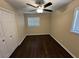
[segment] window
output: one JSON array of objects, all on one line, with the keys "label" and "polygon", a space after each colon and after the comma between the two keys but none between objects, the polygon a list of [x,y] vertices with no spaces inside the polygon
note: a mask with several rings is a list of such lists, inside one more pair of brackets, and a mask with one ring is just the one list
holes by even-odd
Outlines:
[{"label": "window", "polygon": [[31,27],[36,27],[40,26],[40,18],[38,17],[28,17],[28,26]]},{"label": "window", "polygon": [[72,26],[73,24],[71,31],[72,32],[79,34],[79,8],[76,8],[74,15],[74,20]]}]

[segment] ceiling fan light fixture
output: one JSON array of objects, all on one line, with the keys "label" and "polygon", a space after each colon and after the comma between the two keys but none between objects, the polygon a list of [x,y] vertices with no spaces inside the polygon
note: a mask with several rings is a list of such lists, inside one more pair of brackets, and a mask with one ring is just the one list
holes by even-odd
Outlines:
[{"label": "ceiling fan light fixture", "polygon": [[43,8],[39,7],[40,8],[37,8],[36,12],[39,13],[43,13]]}]

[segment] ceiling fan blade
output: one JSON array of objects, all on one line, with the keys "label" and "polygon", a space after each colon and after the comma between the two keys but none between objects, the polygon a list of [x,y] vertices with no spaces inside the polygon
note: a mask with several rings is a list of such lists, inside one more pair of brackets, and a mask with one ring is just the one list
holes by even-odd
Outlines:
[{"label": "ceiling fan blade", "polygon": [[35,8],[39,7],[37,5],[37,7],[31,4],[27,3],[26,4]]},{"label": "ceiling fan blade", "polygon": [[32,12],[37,10],[31,10],[28,12]]},{"label": "ceiling fan blade", "polygon": [[42,9],[45,11],[52,12],[52,10],[46,9]]},{"label": "ceiling fan blade", "polygon": [[46,4],[45,3],[44,8],[45,8],[53,4],[50,2]]}]

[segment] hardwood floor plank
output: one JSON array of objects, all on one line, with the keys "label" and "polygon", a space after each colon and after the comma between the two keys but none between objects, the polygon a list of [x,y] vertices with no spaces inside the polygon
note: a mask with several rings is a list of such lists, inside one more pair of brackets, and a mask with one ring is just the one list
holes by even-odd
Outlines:
[{"label": "hardwood floor plank", "polygon": [[11,58],[72,58],[72,57],[68,52],[64,50],[64,48],[59,45],[50,35],[34,35],[32,36],[27,36],[20,46],[18,47],[10,57]]}]

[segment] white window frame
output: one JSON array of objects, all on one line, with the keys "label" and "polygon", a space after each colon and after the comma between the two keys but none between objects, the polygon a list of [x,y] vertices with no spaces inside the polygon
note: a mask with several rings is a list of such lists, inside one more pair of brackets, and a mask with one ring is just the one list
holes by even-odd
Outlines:
[{"label": "white window frame", "polygon": [[40,25],[40,18],[38,17],[34,17],[36,16],[32,17],[34,16],[30,17],[28,17],[28,27],[39,27]]},{"label": "white window frame", "polygon": [[73,18],[72,29],[71,27],[71,32],[78,34],[79,34],[79,7],[78,7],[76,8],[75,9]]}]

